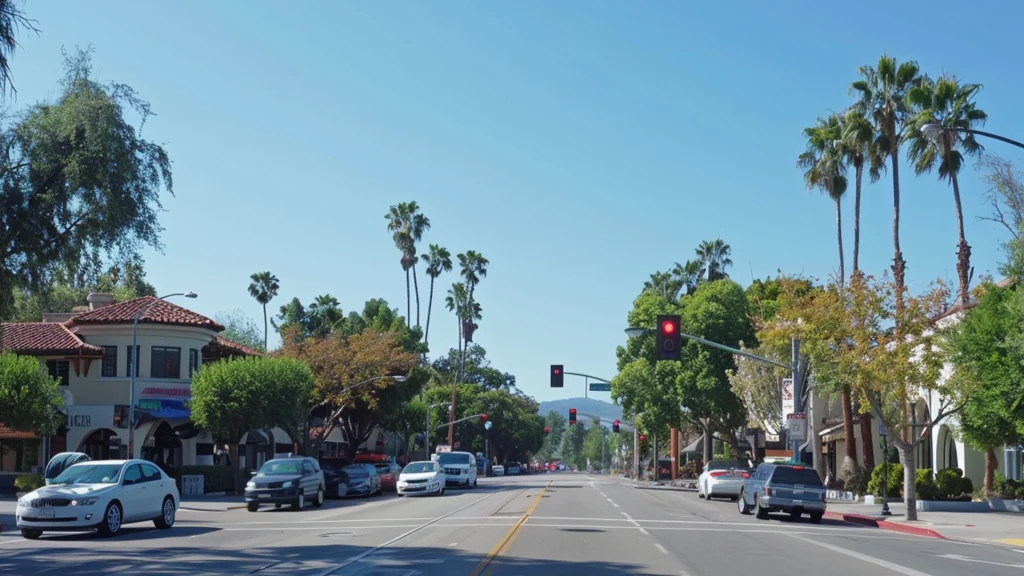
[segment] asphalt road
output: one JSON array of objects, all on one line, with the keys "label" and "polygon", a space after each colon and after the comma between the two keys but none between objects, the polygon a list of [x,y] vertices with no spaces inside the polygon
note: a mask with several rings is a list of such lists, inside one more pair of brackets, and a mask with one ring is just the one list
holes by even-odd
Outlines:
[{"label": "asphalt road", "polygon": [[120,536],[105,540],[93,534],[53,534],[36,541],[23,540],[17,532],[0,533],[0,574],[109,575],[113,574],[224,575],[467,575],[471,576],[657,574],[683,576],[756,575],[760,576],[898,574],[907,576],[1024,575],[1024,553],[1005,548],[909,536],[826,521],[821,524],[777,518],[765,521],[739,515],[734,504],[727,501],[704,502],[691,492],[639,490],[614,478],[564,473],[482,480],[476,490],[449,491],[444,497],[398,498],[393,496],[330,502],[322,509],[203,512],[181,510],[175,528],[164,532],[147,525],[128,525]]}]

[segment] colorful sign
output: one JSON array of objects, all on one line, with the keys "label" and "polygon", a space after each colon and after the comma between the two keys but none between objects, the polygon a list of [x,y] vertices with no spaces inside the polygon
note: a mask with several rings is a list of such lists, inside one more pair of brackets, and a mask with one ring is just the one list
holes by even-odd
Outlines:
[{"label": "colorful sign", "polygon": [[160,397],[178,397],[187,398],[191,397],[191,392],[190,388],[172,388],[150,387],[142,389],[141,396]]}]

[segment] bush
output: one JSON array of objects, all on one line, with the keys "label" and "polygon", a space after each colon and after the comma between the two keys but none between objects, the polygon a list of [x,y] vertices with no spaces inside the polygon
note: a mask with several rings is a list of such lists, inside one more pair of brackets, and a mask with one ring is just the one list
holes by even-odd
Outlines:
[{"label": "bush", "polygon": [[971,479],[967,477],[960,478],[959,488],[959,492],[953,497],[957,498],[961,497],[965,495],[972,495],[974,491],[973,483]]},{"label": "bush", "polygon": [[[877,496],[881,496],[883,491],[883,485],[885,485],[888,498],[898,496],[902,493],[903,483],[903,465],[897,464],[880,465],[876,466],[872,472],[870,481],[868,482],[867,491]],[[888,481],[886,482],[883,475],[887,467],[888,469]]]},{"label": "bush", "polygon": [[995,484],[995,492],[997,497],[1005,499],[1010,499],[1014,500],[1024,498],[1024,482],[1011,479],[1007,479],[1001,474],[997,473]]},{"label": "bush", "polygon": [[916,495],[919,500],[936,500],[938,496],[937,486],[934,480],[932,470],[930,469],[920,469],[916,471],[915,487]]},{"label": "bush", "polygon": [[181,476],[192,475],[200,475],[204,477],[204,493],[221,492],[233,492],[233,471],[231,467],[227,466],[204,466],[183,466],[181,470]]},{"label": "bush", "polygon": [[701,468],[698,461],[692,460],[679,468],[679,478],[692,479],[697,477],[700,473]]},{"label": "bush", "polygon": [[45,485],[45,481],[42,475],[38,474],[25,474],[17,477],[14,481],[15,487],[22,492],[31,492]]},{"label": "bush", "polygon": [[844,489],[850,492],[861,495],[867,493],[869,484],[872,474],[865,468],[859,467],[844,481]]},{"label": "bush", "polygon": [[[959,496],[964,493],[963,489],[964,485],[961,470],[957,468],[946,468],[938,471],[936,475],[935,481],[937,488],[937,496],[939,499],[946,500]],[[973,493],[973,485],[966,493],[969,494]]]}]

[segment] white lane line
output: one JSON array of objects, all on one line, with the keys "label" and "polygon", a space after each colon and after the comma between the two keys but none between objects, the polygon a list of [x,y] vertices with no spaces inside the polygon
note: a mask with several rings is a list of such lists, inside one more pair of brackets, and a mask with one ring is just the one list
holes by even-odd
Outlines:
[{"label": "white lane line", "polygon": [[628,514],[626,512],[622,512],[626,519],[644,535],[649,536],[649,532]]},{"label": "white lane line", "polygon": [[864,562],[896,572],[905,576],[932,576],[928,574],[911,568],[876,558],[837,546],[818,541],[811,538],[806,538],[793,533],[780,533],[790,537],[841,554],[860,560]]},{"label": "white lane line", "polygon": [[425,528],[489,498],[502,492],[493,492],[445,514],[435,519],[413,528],[375,547],[369,549],[324,572],[319,576],[326,576],[336,573],[346,567],[351,565],[376,552],[417,532]]},{"label": "white lane line", "polygon": [[952,554],[943,554],[938,557],[968,562],[975,562],[999,566],[1017,568],[1024,568],[1024,565],[1018,564],[1011,564],[978,559]]},{"label": "white lane line", "polygon": [[659,543],[654,543],[654,546],[660,551],[664,554],[669,554],[668,550],[662,545]]}]

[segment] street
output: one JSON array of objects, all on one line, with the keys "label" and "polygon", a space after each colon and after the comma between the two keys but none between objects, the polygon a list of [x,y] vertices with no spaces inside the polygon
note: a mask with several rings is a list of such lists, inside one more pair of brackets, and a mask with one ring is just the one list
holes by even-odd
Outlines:
[{"label": "street", "polygon": [[509,576],[523,574],[656,574],[703,576],[722,574],[805,574],[854,576],[868,573],[941,576],[971,573],[977,576],[1024,574],[1024,554],[1011,549],[902,535],[825,520],[821,525],[776,518],[764,522],[739,514],[731,501],[700,501],[694,492],[641,490],[615,477],[562,473],[481,480],[477,490],[450,490],[444,497],[400,498],[393,496],[328,502],[322,509],[202,512],[182,509],[171,531],[158,531],[149,524],[128,525],[117,538],[103,539],[93,534],[50,534],[35,542],[22,539],[16,531],[0,533],[0,574],[207,574],[314,575],[343,574],[446,574]]}]

